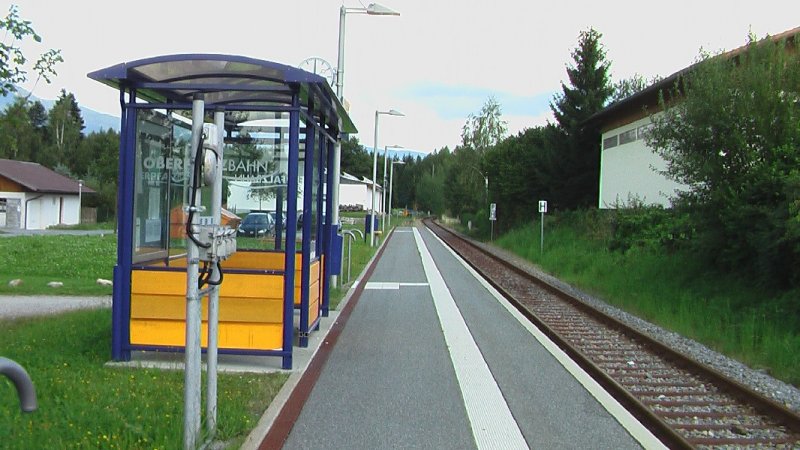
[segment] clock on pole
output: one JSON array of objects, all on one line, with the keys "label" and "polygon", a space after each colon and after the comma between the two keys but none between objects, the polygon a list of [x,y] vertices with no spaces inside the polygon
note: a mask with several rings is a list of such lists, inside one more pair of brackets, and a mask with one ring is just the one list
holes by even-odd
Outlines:
[{"label": "clock on pole", "polygon": [[330,63],[323,59],[318,57],[310,57],[301,62],[298,67],[303,70],[322,76],[332,88],[335,84],[335,72]]}]

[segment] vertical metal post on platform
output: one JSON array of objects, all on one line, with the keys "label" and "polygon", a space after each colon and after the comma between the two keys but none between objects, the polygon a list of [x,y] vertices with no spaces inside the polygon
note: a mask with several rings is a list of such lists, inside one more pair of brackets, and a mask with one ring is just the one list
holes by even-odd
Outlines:
[{"label": "vertical metal post on platform", "polygon": [[117,231],[119,243],[117,247],[117,263],[114,269],[112,313],[112,358],[116,361],[129,361],[131,355],[130,350],[129,315],[130,307],[130,287],[133,244],[133,207],[135,148],[135,130],[136,110],[127,104],[135,102],[135,90],[130,89],[127,102],[125,88],[120,88],[121,122],[120,147],[118,175],[119,179],[117,196],[118,212]]},{"label": "vertical metal post on platform", "polygon": [[[301,275],[300,288],[301,298],[299,347],[308,347],[308,335],[310,331],[310,253],[311,215],[314,155],[316,143],[316,129],[312,121],[307,122],[305,128],[305,138],[303,180],[303,203],[302,207],[303,213],[301,255]],[[313,118],[313,102],[309,99],[308,108],[309,116]]]},{"label": "vertical metal post on platform", "polygon": [[[201,344],[200,340],[201,328],[201,306],[198,283],[199,273],[199,248],[192,239],[187,239],[187,269],[185,366],[184,407],[184,450],[194,450],[197,446],[197,441],[201,427]],[[202,94],[195,94],[192,106],[192,140],[188,166],[192,168],[190,180],[192,187],[200,181],[195,179],[198,175],[194,165],[196,158],[197,152],[201,151],[200,142],[203,130],[204,102]],[[189,209],[200,207],[200,193],[199,189],[195,192],[190,188],[189,193],[187,214],[191,216],[192,220],[187,227],[187,233],[193,233],[197,219],[196,215]]]},{"label": "vertical metal post on platform", "polygon": [[[206,419],[209,435],[214,437],[217,427],[217,378],[218,344],[219,301],[220,285],[213,285],[210,290],[208,304],[208,332],[207,355],[207,382]],[[222,183],[222,176],[224,149],[224,120],[225,114],[224,110],[217,110],[214,116],[214,120],[217,131],[217,162],[211,196],[211,215],[214,226],[221,227]],[[212,264],[211,280],[219,280],[221,276],[219,264]]]}]

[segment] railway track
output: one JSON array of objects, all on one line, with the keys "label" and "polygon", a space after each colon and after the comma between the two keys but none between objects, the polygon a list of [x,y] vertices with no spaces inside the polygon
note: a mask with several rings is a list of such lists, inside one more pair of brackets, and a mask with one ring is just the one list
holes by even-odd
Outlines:
[{"label": "railway track", "polygon": [[704,365],[689,358],[508,262],[432,221],[424,221],[427,226],[482,275],[524,314],[602,385],[666,445],[673,448],[800,448],[800,416],[776,402]]}]

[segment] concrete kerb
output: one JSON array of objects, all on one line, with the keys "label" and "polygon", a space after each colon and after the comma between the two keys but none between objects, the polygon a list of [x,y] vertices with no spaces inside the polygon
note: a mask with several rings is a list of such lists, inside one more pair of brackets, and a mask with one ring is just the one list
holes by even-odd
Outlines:
[{"label": "concrete kerb", "polygon": [[[279,391],[240,448],[242,450],[257,450],[263,441],[291,395],[303,376],[308,365],[293,372]],[[369,269],[374,263],[382,248],[388,240],[391,231],[383,240],[373,256],[352,284],[344,298],[337,307],[337,311],[343,310],[354,295],[359,284]],[[323,320],[326,324],[320,327],[319,333],[323,333],[312,353],[309,362],[314,359],[322,343],[334,324],[338,319],[338,315],[332,320]]]}]

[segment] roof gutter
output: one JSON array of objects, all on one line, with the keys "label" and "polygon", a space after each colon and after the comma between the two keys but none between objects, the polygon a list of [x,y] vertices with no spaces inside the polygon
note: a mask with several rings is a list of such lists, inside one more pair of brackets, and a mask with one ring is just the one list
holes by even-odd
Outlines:
[{"label": "roof gutter", "polygon": [[28,206],[29,202],[42,198],[44,195],[41,194],[37,196],[26,200],[25,203],[24,225],[24,229],[28,230],[27,226],[28,224],[27,220],[28,210]]}]

